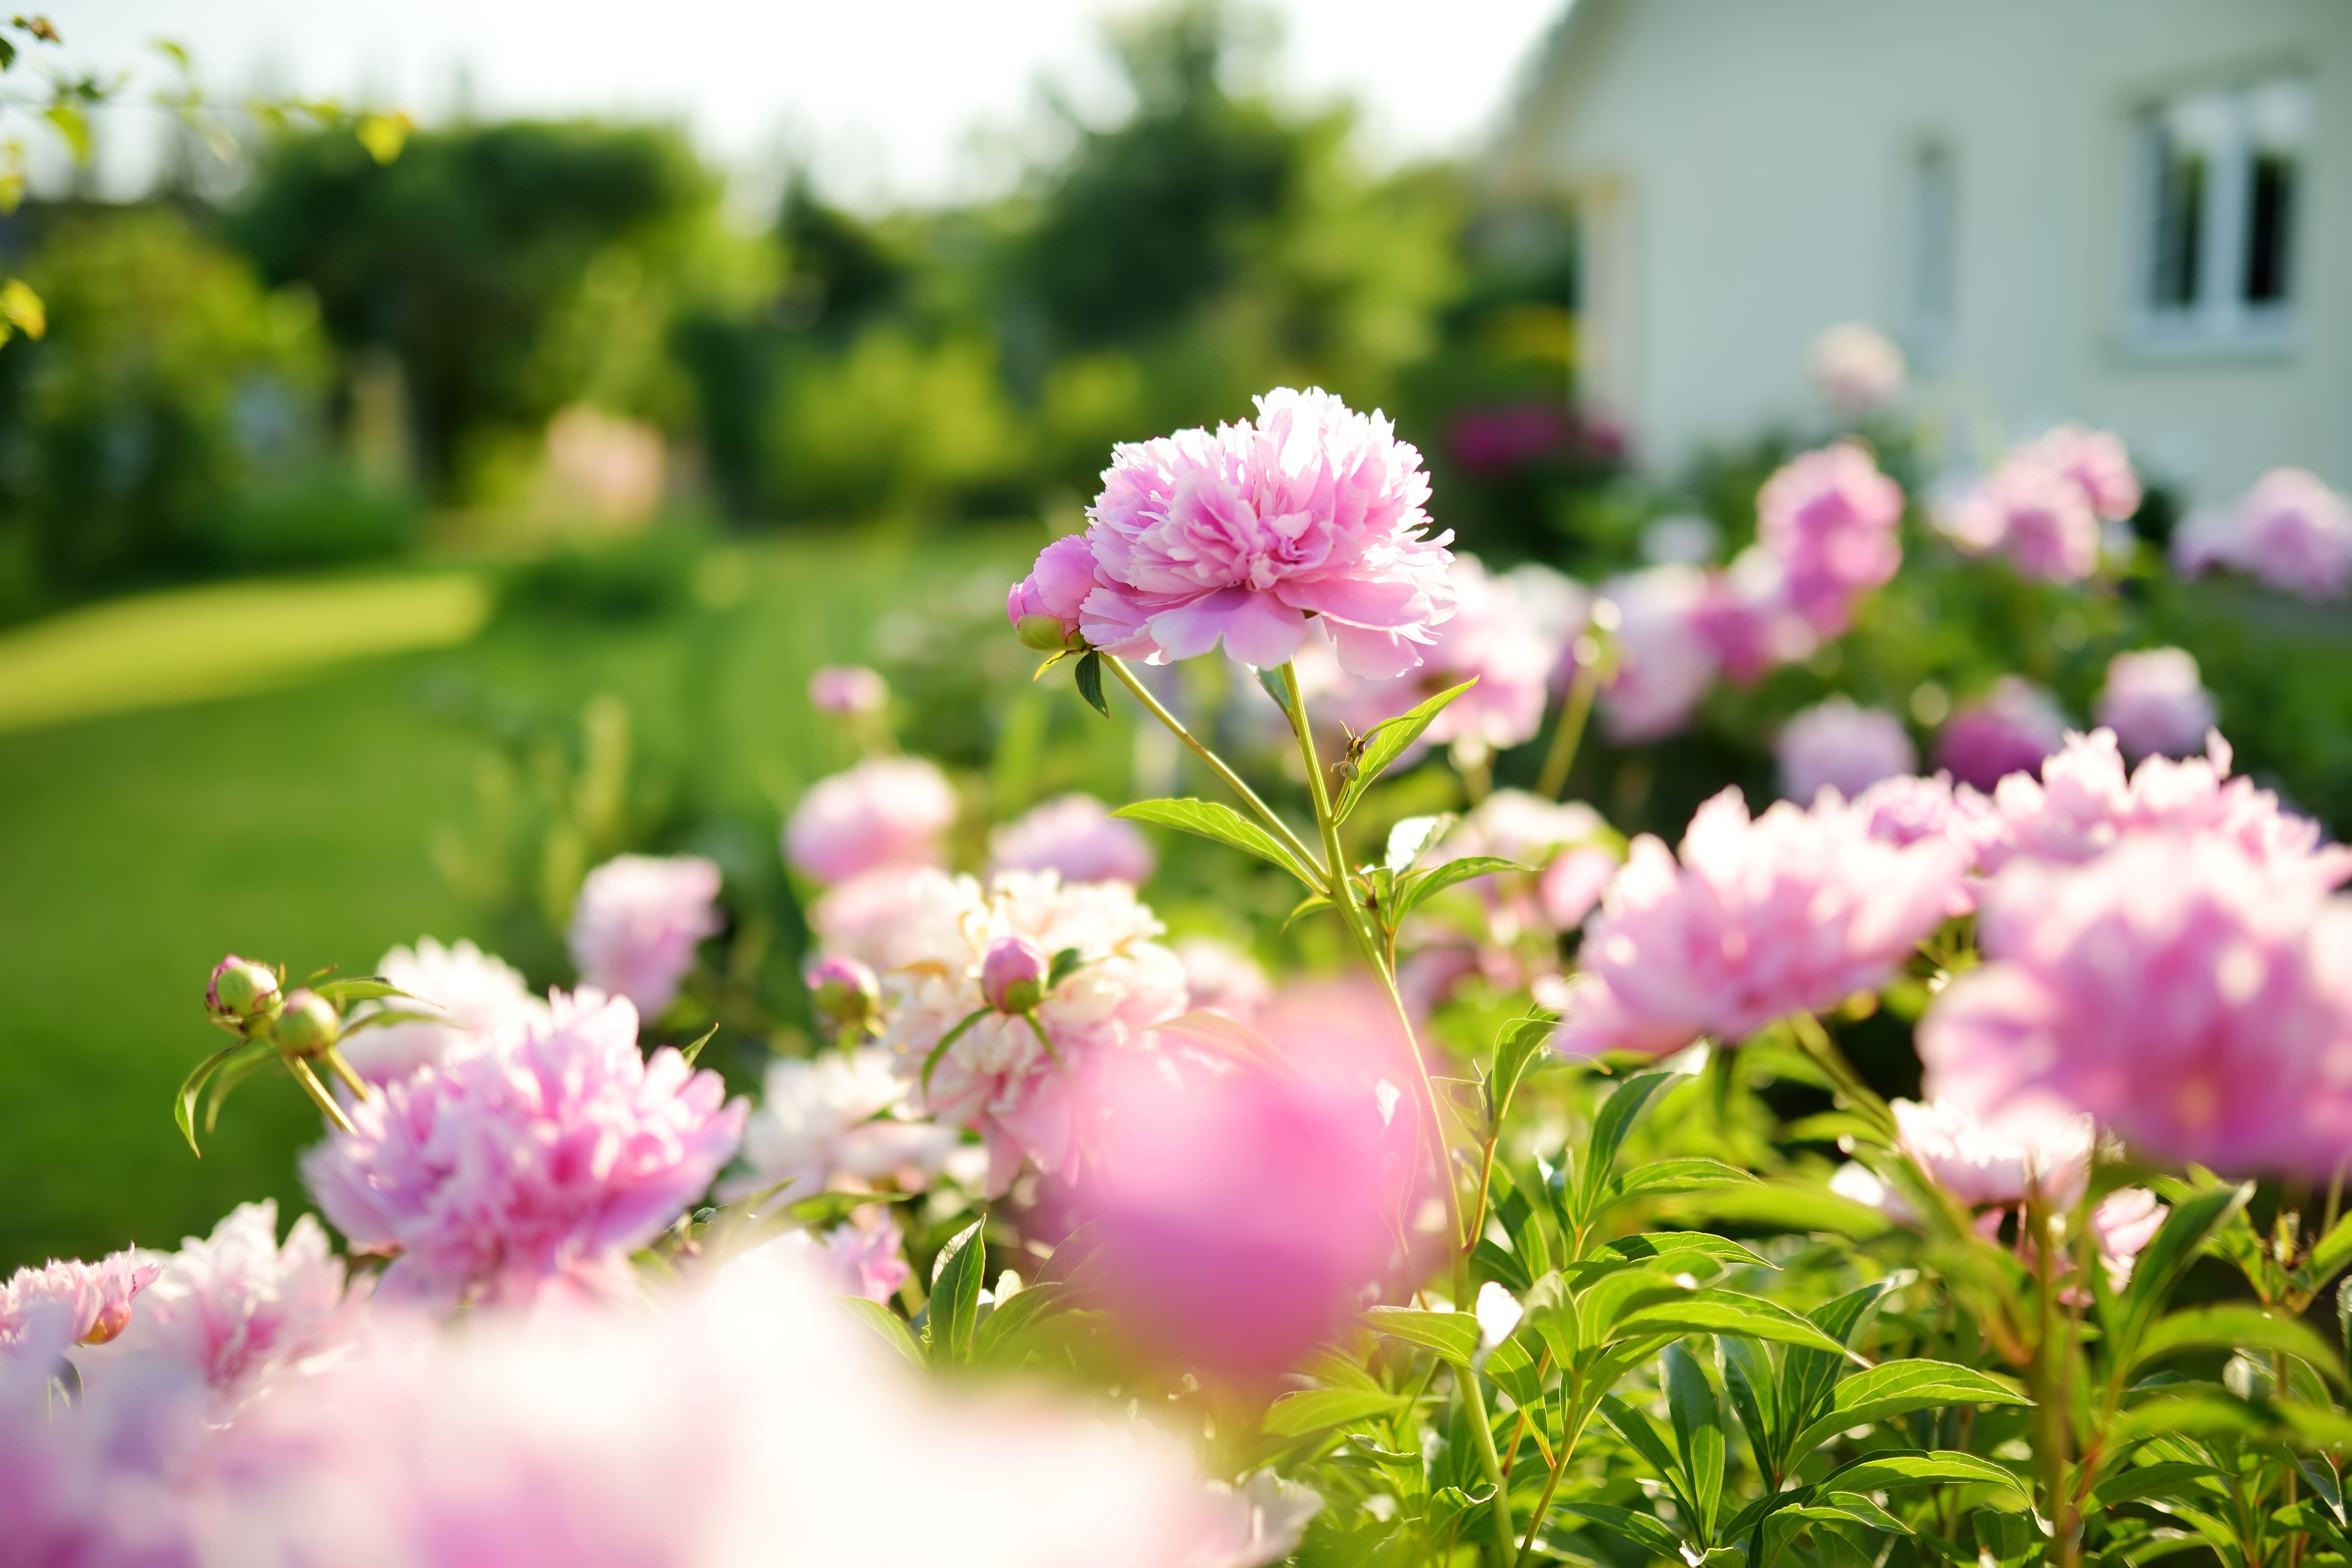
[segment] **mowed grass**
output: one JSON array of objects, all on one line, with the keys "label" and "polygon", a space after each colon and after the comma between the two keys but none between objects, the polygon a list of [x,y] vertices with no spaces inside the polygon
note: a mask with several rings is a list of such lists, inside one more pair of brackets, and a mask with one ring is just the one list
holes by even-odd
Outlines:
[{"label": "mowed grass", "polygon": [[[303,1207],[295,1156],[319,1135],[318,1119],[287,1083],[264,1077],[241,1089],[197,1161],[171,1125],[171,1097],[188,1067],[220,1040],[201,1014],[205,973],[225,951],[362,973],[394,942],[484,934],[431,862],[436,834],[469,826],[484,736],[436,712],[422,694],[455,685],[551,715],[570,715],[602,692],[628,701],[646,750],[675,754],[707,796],[752,817],[772,844],[776,815],[807,780],[841,763],[841,742],[806,710],[805,679],[817,663],[866,657],[875,618],[928,584],[1016,570],[1036,536],[1011,530],[908,542],[866,537],[780,542],[718,552],[705,561],[706,604],[619,624],[545,612],[484,620],[485,584],[449,572],[233,587],[125,601],[0,637],[0,1268],[136,1244],[171,1247],[247,1199],[275,1195],[285,1212]],[[241,624],[265,652],[235,657]]]}]

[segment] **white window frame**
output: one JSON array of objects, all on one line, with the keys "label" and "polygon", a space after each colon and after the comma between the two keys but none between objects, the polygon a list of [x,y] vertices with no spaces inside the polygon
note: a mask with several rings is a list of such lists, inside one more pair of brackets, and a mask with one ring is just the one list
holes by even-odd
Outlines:
[{"label": "white window frame", "polygon": [[[2132,155],[2134,176],[2123,314],[2123,339],[2137,352],[2163,357],[2284,353],[2294,343],[2305,212],[2313,187],[2309,137],[2296,149],[2294,184],[2284,241],[2288,296],[2275,302],[2250,302],[2242,296],[2252,200],[2250,187],[2256,148],[2252,105],[2256,93],[2286,82],[2309,93],[2308,77],[2284,72],[2208,83],[2143,103],[2134,117]],[[2201,201],[2197,298],[2185,306],[2161,306],[2153,299],[2166,153],[2165,116],[2200,100],[2209,101],[2217,127]]]}]

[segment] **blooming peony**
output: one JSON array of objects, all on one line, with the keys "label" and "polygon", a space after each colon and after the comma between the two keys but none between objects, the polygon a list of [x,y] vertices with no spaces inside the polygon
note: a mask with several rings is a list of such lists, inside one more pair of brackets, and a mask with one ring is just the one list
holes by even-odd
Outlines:
[{"label": "blooming peony", "polygon": [[2016,453],[1959,500],[1939,521],[1941,527],[1967,550],[2004,554],[2021,576],[2059,584],[2080,582],[2096,570],[2101,538],[2099,517],[2089,493],[2074,475],[2037,457]]},{"label": "blooming peony", "polygon": [[1896,530],[1905,506],[1901,487],[1879,472],[1867,449],[1856,443],[1843,442],[1791,458],[1765,483],[1758,496],[1759,539],[1785,563],[1789,602],[1823,637],[1842,635],[1850,624],[1853,600],[1891,580],[1899,566],[1902,553]]},{"label": "blooming peony", "polygon": [[553,1000],[548,1022],[509,1028],[488,1048],[393,1084],[349,1110],[352,1131],[337,1133],[303,1158],[303,1173],[323,1213],[357,1251],[393,1254],[379,1293],[447,1307],[470,1300],[528,1305],[550,1294],[611,1295],[627,1289],[627,1252],[650,1241],[703,1191],[734,1151],[747,1111],[742,1101],[728,1103],[718,1074],[693,1071],[673,1047],[639,1054],[636,1011],[626,999],[586,990]]},{"label": "blooming peony", "polygon": [[1043,650],[1062,647],[1078,638],[1084,603],[1098,585],[1093,552],[1087,534],[1072,534],[1056,540],[1041,552],[1029,577],[1015,584],[1008,594],[1007,618],[1026,642]]},{"label": "blooming peony", "polygon": [[1883,780],[1911,773],[1917,763],[1917,753],[1900,718],[1883,710],[1860,708],[1846,698],[1834,697],[1791,716],[1775,745],[1783,795],[1801,803],[1809,802],[1825,786],[1851,798]]},{"label": "blooming peony", "polygon": [[[1148,1026],[1184,1011],[1184,970],[1174,953],[1155,941],[1162,926],[1124,883],[1066,884],[1052,872],[1012,872],[995,878],[985,893],[973,879],[936,877],[921,885],[928,905],[908,922],[925,940],[884,974],[883,1044],[897,1054],[899,1073],[920,1084],[929,1063],[929,1082],[920,1092],[931,1115],[943,1124],[977,1129],[990,1152],[987,1188],[1001,1194],[1028,1157],[1048,1171],[1066,1172],[1079,1159],[1076,1091],[1110,1054],[1139,1044]],[[1006,937],[1020,937],[1048,956],[1076,947],[1085,961],[1034,1008],[1035,1019],[992,1010],[981,981],[988,950]]]},{"label": "blooming peony", "polygon": [[1816,340],[1808,357],[1811,379],[1833,409],[1848,417],[1870,413],[1895,405],[1904,395],[1906,371],[1900,349],[1882,333],[1865,324],[1847,322],[1830,328]]},{"label": "blooming peony", "polygon": [[340,1052],[358,1074],[377,1084],[407,1076],[420,1067],[437,1064],[454,1053],[472,1050],[493,1031],[510,1024],[545,1020],[546,1003],[530,993],[520,973],[466,940],[446,947],[427,936],[410,947],[394,947],[384,954],[375,973],[406,994],[383,1003],[364,1003],[352,1015],[354,1023],[380,1011],[431,1015],[436,1021],[405,1022],[354,1031],[348,1027],[339,1044]]},{"label": "blooming peony", "polygon": [[820,711],[846,716],[878,714],[887,703],[887,686],[880,673],[865,666],[823,666],[812,673],[809,685],[810,704]]},{"label": "blooming peony", "polygon": [[1070,882],[1118,881],[1138,886],[1149,880],[1157,865],[1156,854],[1135,824],[1111,816],[1102,803],[1085,794],[1071,794],[1045,803],[992,834],[990,843],[991,872],[1053,870]]},{"label": "blooming peony", "polygon": [[2212,697],[2202,686],[2194,657],[2177,647],[2118,654],[2109,664],[2105,683],[2094,707],[2097,723],[2114,731],[2125,754],[2137,758],[2153,754],[2185,756],[2200,751],[2217,719]]},{"label": "blooming peony", "polygon": [[1462,884],[1443,906],[1428,906],[1407,921],[1402,941],[1411,952],[1399,981],[1416,1015],[1426,1015],[1474,973],[1482,975],[1499,991],[1517,990],[1558,971],[1559,934],[1579,924],[1618,868],[1616,856],[1599,842],[1609,833],[1599,815],[1582,803],[1556,804],[1523,791],[1493,792],[1422,858],[1429,867],[1474,857],[1502,858],[1528,869],[1486,874]]},{"label": "blooming peony", "polygon": [[835,1188],[860,1189],[887,1184],[905,1189],[921,1188],[936,1176],[957,1140],[953,1131],[891,1116],[908,1092],[890,1052],[876,1046],[824,1053],[813,1059],[782,1058],[769,1064],[760,1106],[746,1123],[742,1150],[745,1171],[720,1185],[719,1195],[729,1202],[775,1188],[787,1204]]},{"label": "blooming peony", "polygon": [[1811,624],[1790,605],[1788,593],[1788,570],[1779,556],[1759,543],[1741,551],[1726,570],[1709,575],[1706,592],[1692,619],[1696,631],[1719,656],[1725,674],[1741,686],[1751,686],[1770,669],[1809,658],[1820,641]]},{"label": "blooming peony", "polygon": [[1738,791],[1731,787],[1699,807],[1682,843],[1681,865],[1654,836],[1640,836],[1590,927],[1557,1044],[1573,1057],[1622,1047],[1664,1055],[1707,1034],[1728,1045],[1793,1012],[1832,1007],[1854,993],[1882,986],[1947,913],[1967,861],[1957,844],[1931,837],[1903,847],[1870,837],[1864,816],[1832,793],[1805,811],[1783,801],[1752,821]]},{"label": "blooming peony", "polygon": [[1080,629],[1091,646],[1158,664],[1208,652],[1222,640],[1232,656],[1260,668],[1286,664],[1307,638],[1309,615],[1319,617],[1350,674],[1386,679],[1415,668],[1454,604],[1445,575],[1451,533],[1426,536],[1428,484],[1414,447],[1396,440],[1385,416],[1359,415],[1322,390],[1276,390],[1257,399],[1258,419],[1117,447],[1087,535],[1097,584],[1085,599]]},{"label": "blooming peony", "polygon": [[935,765],[919,758],[890,757],[869,760],[813,785],[795,807],[785,829],[784,854],[791,866],[820,883],[835,884],[878,868],[934,865],[941,859],[940,840],[957,816],[958,803],[951,784]]},{"label": "blooming peony", "polygon": [[1709,579],[1696,567],[1661,564],[1604,584],[1603,600],[1614,611],[1617,667],[1598,700],[1605,727],[1613,740],[1630,743],[1661,739],[1683,729],[1713,683],[1720,664],[1716,649],[1702,632],[1697,618],[1709,593]]},{"label": "blooming peony", "polygon": [[1272,988],[1264,970],[1246,950],[1213,938],[1193,937],[1178,941],[1173,948],[1184,972],[1188,1011],[1213,1013],[1245,1025],[1252,1023],[1272,997]]},{"label": "blooming peony", "polygon": [[81,1395],[69,1404],[52,1395],[58,1345],[44,1333],[33,1353],[21,1353],[0,1342],[0,1562],[48,1568],[191,1568],[241,1560],[233,1552],[205,1555],[193,1535],[184,1477],[206,1439],[204,1389],[186,1370],[157,1360],[140,1361],[85,1383]]},{"label": "blooming peony", "polygon": [[1988,791],[2011,773],[2038,773],[2043,762],[2065,743],[2068,724],[2050,696],[2017,677],[2003,677],[1982,698],[1962,704],[1945,723],[1937,739],[1936,761],[1958,782]]},{"label": "blooming peony", "polygon": [[2231,1174],[2283,1171],[2324,1179],[2341,1163],[2352,1126],[2352,906],[2327,899],[2310,877],[2284,873],[2231,842],[2160,835],[2131,840],[2084,867],[2021,863],[2003,872],[1983,901],[1979,930],[1989,963],[1948,985],[1921,1024],[1918,1039],[1929,1092],[1990,1121],[2087,1111],[2151,1160],[2200,1163]]},{"label": "blooming peony", "polygon": [[0,1352],[36,1338],[56,1345],[103,1344],[122,1333],[131,1321],[134,1299],[156,1279],[161,1266],[128,1249],[110,1255],[96,1264],[52,1259],[43,1268],[22,1268],[0,1288]]},{"label": "blooming peony", "polygon": [[155,1280],[142,1295],[129,1327],[108,1351],[114,1363],[137,1355],[159,1356],[193,1371],[212,1392],[218,1410],[232,1411],[273,1377],[312,1358],[349,1347],[357,1331],[355,1310],[364,1297],[345,1294],[345,1272],[317,1220],[306,1214],[296,1220],[282,1248],[277,1241],[277,1204],[266,1200],[240,1205],[217,1224],[209,1238],[187,1237],[179,1252],[162,1258]]},{"label": "blooming peony", "polygon": [[958,879],[936,868],[892,866],[867,871],[829,889],[810,909],[810,924],[825,953],[855,958],[879,974],[919,962],[955,941],[965,901],[958,890]]},{"label": "blooming peony", "polygon": [[2172,552],[2177,569],[2192,577],[2214,563],[2247,572],[2269,587],[2315,600],[2341,597],[2352,584],[2352,507],[2308,471],[2287,467],[2265,473],[2230,512],[2192,515],[2176,534]]},{"label": "blooming peony", "polygon": [[1901,1149],[1928,1176],[1966,1205],[2014,1206],[2034,1197],[2057,1211],[2071,1210],[2086,1190],[2095,1132],[2089,1116],[2070,1117],[1995,1131],[1964,1107],[1937,1100],[1927,1104],[1898,1099],[1891,1103]]},{"label": "blooming peony", "polygon": [[624,854],[590,872],[579,893],[569,931],[569,949],[583,986],[630,999],[643,1018],[656,1019],[676,998],[682,982],[694,966],[698,942],[720,930],[724,921],[714,903],[722,879],[716,863],[699,857],[659,858]]},{"label": "blooming peony", "polygon": [[2140,509],[2143,489],[2121,438],[2108,432],[2095,431],[2077,423],[2057,426],[2019,448],[2013,457],[2053,469],[2076,484],[2098,518],[2117,521],[2127,521]]},{"label": "blooming peony", "polygon": [[903,1235],[887,1209],[877,1205],[858,1211],[850,1220],[821,1234],[804,1230],[790,1232],[754,1249],[747,1258],[781,1253],[797,1258],[835,1294],[862,1298],[878,1303],[887,1302],[911,1277],[912,1271],[903,1256]]}]

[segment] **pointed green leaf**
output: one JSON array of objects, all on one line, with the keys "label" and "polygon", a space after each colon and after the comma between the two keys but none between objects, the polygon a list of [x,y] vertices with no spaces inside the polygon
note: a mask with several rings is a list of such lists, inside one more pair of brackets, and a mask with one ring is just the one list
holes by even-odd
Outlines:
[{"label": "pointed green leaf", "polygon": [[1401,920],[1431,897],[1463,881],[1501,872],[1525,870],[1514,861],[1494,857],[1466,857],[1406,877],[1395,900],[1395,918]]},{"label": "pointed green leaf", "polygon": [[1023,1332],[1063,1306],[1067,1290],[1054,1281],[1038,1281],[1023,1288],[1007,1300],[1000,1302],[979,1324],[974,1335],[972,1358],[976,1363],[1012,1365],[1019,1360]]},{"label": "pointed green leaf", "polygon": [[1134,802],[1112,813],[1116,816],[1151,823],[1222,842],[1264,859],[1294,875],[1312,889],[1318,887],[1319,879],[1297,862],[1284,847],[1262,828],[1223,803],[1183,798]]},{"label": "pointed green leaf", "polygon": [[1612,1179],[1593,1213],[1602,1213],[1616,1205],[1639,1198],[1664,1196],[1716,1187],[1753,1184],[1757,1179],[1749,1173],[1719,1161],[1705,1158],[1678,1158],[1647,1162]]},{"label": "pointed green leaf", "polygon": [[1104,717],[1108,717],[1108,710],[1102,688],[1101,660],[1098,652],[1089,651],[1077,660],[1075,675],[1076,689],[1084,700]]},{"label": "pointed green leaf", "polygon": [[1929,1360],[1892,1361],[1850,1374],[1836,1384],[1828,1410],[1798,1434],[1790,1446],[1790,1457],[1799,1458],[1841,1432],[1919,1410],[1961,1405],[2021,1405],[2031,1403],[2021,1393],[1985,1373],[1963,1366]]},{"label": "pointed green leaf", "polygon": [[1405,1396],[1380,1389],[1328,1388],[1289,1393],[1276,1400],[1263,1419],[1264,1431],[1275,1436],[1295,1437],[1391,1413],[1408,1403]]},{"label": "pointed green leaf", "polygon": [[207,1079],[233,1056],[251,1043],[241,1038],[205,1057],[184,1080],[174,1099],[173,1109],[174,1120],[194,1153],[201,1158],[194,1125],[194,1108]]},{"label": "pointed green leaf", "polygon": [[1663,1357],[1670,1418],[1678,1453],[1699,1514],[1696,1523],[1703,1538],[1712,1542],[1722,1487],[1725,1450],[1721,1399],[1706,1370],[1683,1344],[1669,1345]]},{"label": "pointed green leaf", "polygon": [[1850,1522],[1886,1533],[1911,1534],[1909,1527],[1866,1497],[1852,1491],[1825,1492],[1815,1501],[1806,1504],[1796,1511],[1803,1517],[1823,1521]]},{"label": "pointed green leaf", "polygon": [[715,1020],[704,1032],[687,1046],[679,1048],[679,1054],[686,1065],[692,1067],[697,1061],[703,1049],[718,1032],[719,1024]]},{"label": "pointed green leaf", "polygon": [[1576,1208],[1580,1216],[1589,1215],[1598,1205],[1620,1150],[1641,1115],[1657,1095],[1681,1079],[1681,1075],[1665,1070],[1638,1074],[1621,1082],[1596,1113],[1592,1133],[1584,1155],[1580,1200]]},{"label": "pointed green leaf", "polygon": [[2109,1476],[2094,1489],[2093,1500],[2103,1508],[2153,1498],[2203,1500],[2211,1498],[2229,1479],[2227,1473],[2209,1464],[2179,1461],[2153,1463]]},{"label": "pointed green leaf", "polygon": [[1481,1335],[1475,1317],[1468,1313],[1434,1311],[1402,1307],[1374,1306],[1366,1312],[1367,1324],[1373,1331],[1430,1349],[1447,1361],[1466,1367],[1477,1351]]},{"label": "pointed green leaf", "polygon": [[1682,1542],[1673,1530],[1654,1516],[1622,1507],[1597,1503],[1580,1502],[1577,1503],[1555,1503],[1554,1511],[1565,1517],[1580,1520],[1612,1532],[1654,1556],[1680,1560]]},{"label": "pointed green leaf", "polygon": [[1318,893],[1311,893],[1296,905],[1281,925],[1280,931],[1285,932],[1303,916],[1324,910],[1335,907],[1329,899]]},{"label": "pointed green leaf", "polygon": [[1407,712],[1376,725],[1362,737],[1362,749],[1357,760],[1357,773],[1349,779],[1335,809],[1336,819],[1344,824],[1372,784],[1423,733],[1438,713],[1476,682],[1473,679],[1435,695]]},{"label": "pointed green leaf", "polygon": [[2208,1189],[2177,1201],[2158,1233],[2135,1259],[2132,1279],[2116,1309],[2118,1319],[2109,1331],[2119,1353],[2128,1357],[2179,1282],[2210,1238],[2242,1211],[2255,1191],[2252,1183]]},{"label": "pointed green leaf", "polygon": [[1685,1257],[1703,1257],[1718,1263],[1777,1269],[1778,1266],[1735,1240],[1701,1231],[1664,1231],[1635,1234],[1617,1238],[1594,1251],[1594,1261],[1643,1261],[1665,1259],[1679,1262]]},{"label": "pointed green leaf", "polygon": [[1655,1473],[1654,1478],[1668,1485],[1687,1523],[1698,1528],[1700,1513],[1680,1459],[1650,1415],[1610,1394],[1603,1394],[1599,1403],[1600,1413],[1623,1439],[1647,1460]]},{"label": "pointed green leaf", "polygon": [[850,1314],[867,1324],[897,1351],[919,1368],[927,1365],[922,1352],[906,1322],[886,1306],[865,1297],[840,1295],[835,1298]]},{"label": "pointed green leaf", "polygon": [[2002,1486],[2023,1499],[2029,1496],[2024,1486],[2012,1472],[1988,1459],[1952,1450],[1891,1450],[1871,1454],[1835,1469],[1821,1483],[1823,1489],[1863,1493],[1912,1485],[1940,1483],[1984,1483]]},{"label": "pointed green leaf", "polygon": [[2352,1212],[2340,1217],[2332,1229],[2315,1245],[2304,1261],[2294,1272],[2299,1286],[2316,1294],[2341,1268],[2352,1263]]},{"label": "pointed green leaf", "polygon": [[1769,1467],[1780,1451],[1776,1373],[1763,1344],[1739,1336],[1724,1336],[1718,1341],[1724,1355],[1727,1394],[1748,1440],[1752,1456],[1759,1467]]},{"label": "pointed green leaf", "polygon": [[[1850,1347],[1898,1279],[1890,1278],[1868,1283],[1815,1308],[1807,1318],[1841,1348],[1833,1354],[1817,1347],[1794,1349],[1783,1354],[1779,1403],[1790,1436],[1822,1415],[1831,1403],[1836,1383],[1849,1369]],[[1779,1468],[1784,1472],[1792,1468],[1797,1452],[1786,1449],[1779,1457]]]},{"label": "pointed green leaf", "polygon": [[1507,1110],[1511,1098],[1531,1064],[1542,1056],[1558,1025],[1557,1015],[1546,1009],[1535,1008],[1526,1016],[1505,1025],[1497,1034],[1493,1067],[1487,1078],[1489,1126],[1499,1125]]},{"label": "pointed green leaf", "polygon": [[985,1270],[984,1215],[959,1233],[943,1247],[933,1261],[930,1299],[928,1310],[930,1344],[934,1357],[948,1364],[959,1364],[970,1360],[977,1323],[978,1303]]},{"label": "pointed green leaf", "polygon": [[1488,1486],[1473,1494],[1457,1486],[1447,1486],[1432,1494],[1427,1507],[1426,1526],[1432,1532],[1443,1532],[1466,1514],[1488,1505],[1493,1500],[1495,1488]]},{"label": "pointed green leaf", "polygon": [[394,997],[421,1000],[377,977],[355,977],[342,980],[324,982],[311,988],[315,994],[340,1006],[357,1002]]},{"label": "pointed green leaf", "polygon": [[2135,1370],[2168,1354],[2193,1349],[2261,1350],[2298,1357],[2312,1363],[2340,1385],[2345,1373],[2336,1349],[2304,1321],[2247,1304],[2230,1303],[2188,1309],[2159,1319],[2140,1337],[2132,1364]]},{"label": "pointed green leaf", "polygon": [[1662,1332],[1736,1334],[1813,1349],[1843,1356],[1853,1353],[1811,1321],[1772,1301],[1727,1290],[1702,1289],[1684,1291],[1679,1299],[1662,1301],[1630,1311],[1613,1327],[1612,1340]]}]

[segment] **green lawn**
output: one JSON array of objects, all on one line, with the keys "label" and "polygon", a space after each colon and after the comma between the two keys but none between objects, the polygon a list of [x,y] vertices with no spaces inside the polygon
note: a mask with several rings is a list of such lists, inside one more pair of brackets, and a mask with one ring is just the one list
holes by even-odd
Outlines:
[{"label": "green lawn", "polygon": [[172,1128],[168,1107],[178,1079],[218,1038],[204,1024],[199,998],[208,967],[225,950],[362,973],[394,942],[484,934],[431,860],[436,834],[467,827],[486,741],[431,698],[456,689],[557,717],[607,691],[628,701],[645,750],[772,839],[778,812],[810,777],[841,764],[843,742],[806,710],[805,677],[817,662],[866,656],[876,617],[938,583],[1015,573],[1034,535],[1003,531],[909,543],[870,538],[773,543],[707,556],[696,606],[622,623],[542,612],[484,621],[486,585],[446,571],[203,590],[124,600],[0,638],[0,1270],[49,1255],[88,1255],[129,1242],[170,1246],[249,1196],[300,1205],[292,1155],[317,1134],[317,1119],[285,1083],[263,1079],[239,1093],[199,1163]]}]

